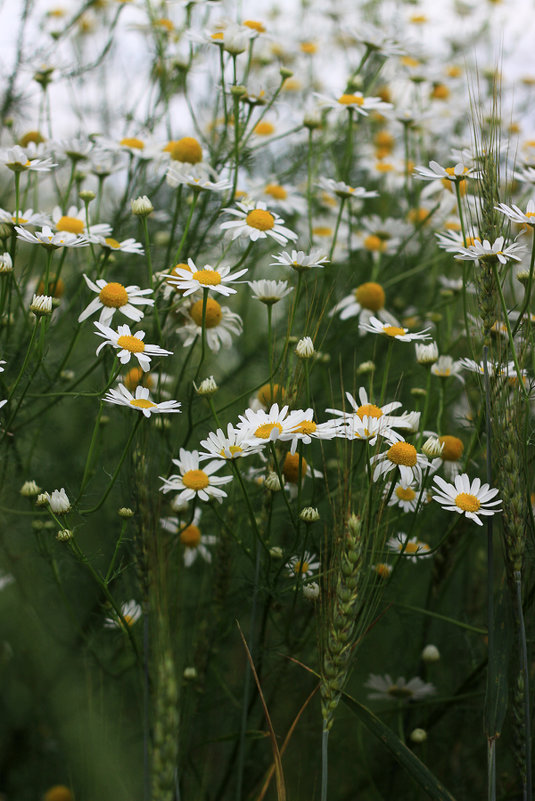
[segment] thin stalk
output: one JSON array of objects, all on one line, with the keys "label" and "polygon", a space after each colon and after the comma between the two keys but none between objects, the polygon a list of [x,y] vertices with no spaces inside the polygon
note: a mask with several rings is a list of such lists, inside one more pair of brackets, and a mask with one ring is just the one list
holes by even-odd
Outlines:
[{"label": "thin stalk", "polygon": [[339,210],[336,221],[334,233],[332,242],[329,254],[329,261],[332,262],[333,255],[336,244],[339,229],[341,221],[346,198],[342,196]]},{"label": "thin stalk", "polygon": [[525,293],[525,298],[519,314],[517,322],[512,332],[513,337],[515,335],[518,329],[521,324],[524,313],[529,309],[532,287],[535,262],[535,229],[532,228],[533,235],[532,238],[532,246],[528,281]]},{"label": "thin stalk", "polygon": [[523,801],[531,801],[532,797],[532,773],[531,750],[531,725],[530,710],[529,687],[529,669],[525,623],[522,604],[522,593],[521,574],[520,570],[515,570],[514,574],[516,591],[516,599],[517,613],[519,624],[521,669],[523,680],[524,724],[525,766],[526,772],[523,790]]},{"label": "thin stalk", "polygon": [[199,195],[199,191],[194,191],[193,197],[188,216],[184,230],[178,247],[174,257],[174,264],[179,263],[181,253],[185,243],[188,233],[194,211]]},{"label": "thin stalk", "polygon": [[328,779],[328,747],[329,729],[323,729],[322,734],[321,772],[321,790],[320,801],[327,801]]},{"label": "thin stalk", "polygon": [[[494,615],[494,564],[493,541],[493,518],[491,514],[487,518],[487,620],[488,642],[488,655],[489,671],[495,660]],[[489,375],[487,362],[488,354],[488,347],[484,345],[483,352],[484,380],[486,412],[486,463],[487,481],[492,487],[491,419]],[[496,801],[496,766],[495,739],[491,737],[488,741],[487,763],[488,795],[488,801]]]}]

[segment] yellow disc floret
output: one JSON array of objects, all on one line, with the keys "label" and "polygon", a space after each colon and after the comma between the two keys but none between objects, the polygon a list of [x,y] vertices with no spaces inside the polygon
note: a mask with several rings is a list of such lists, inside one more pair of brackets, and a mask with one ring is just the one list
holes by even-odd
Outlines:
[{"label": "yellow disc floret", "polygon": [[144,409],[153,408],[157,406],[157,404],[147,399],[138,398],[140,399],[132,399],[129,404],[134,407]]},{"label": "yellow disc floret", "polygon": [[256,135],[265,136],[269,136],[275,132],[275,127],[270,121],[263,120],[256,124],[253,130]]},{"label": "yellow disc floret", "polygon": [[355,104],[361,106],[364,104],[364,99],[362,96],[358,96],[351,94],[344,93],[338,98],[338,102],[342,105],[350,105]]},{"label": "yellow disc floret", "polygon": [[44,796],[44,801],[73,801],[73,796],[71,791],[66,786],[62,785],[57,785],[52,787],[47,790]]},{"label": "yellow disc floret", "polygon": [[145,343],[140,339],[134,336],[128,335],[123,335],[118,338],[117,343],[119,347],[132,353],[137,353],[145,351]]},{"label": "yellow disc floret", "polygon": [[455,498],[455,503],[457,507],[466,512],[477,512],[480,508],[481,504],[478,498],[472,494],[463,492],[458,494]]},{"label": "yellow disc floret", "polygon": [[196,469],[186,471],[182,478],[182,482],[185,487],[196,491],[204,489],[209,485],[209,476],[202,470]]},{"label": "yellow disc floret", "polygon": [[221,284],[221,277],[219,273],[215,270],[207,270],[206,269],[197,271],[192,275],[193,279],[197,280],[201,285],[206,286],[215,286]]},{"label": "yellow disc floret", "polygon": [[138,149],[141,150],[145,148],[145,143],[140,139],[136,137],[126,137],[121,139],[119,143],[120,145],[134,149]]},{"label": "yellow disc floret", "polygon": [[122,284],[115,282],[110,282],[99,292],[99,299],[104,306],[112,308],[119,308],[128,303],[128,295],[126,289]]},{"label": "yellow disc floret", "polygon": [[164,148],[164,152],[169,152],[172,160],[192,164],[196,164],[202,161],[203,154],[201,144],[193,137],[184,137],[179,140],[169,141]]},{"label": "yellow disc floret", "polygon": [[416,449],[412,444],[405,442],[399,442],[392,445],[387,452],[387,458],[395,464],[413,467],[417,464],[417,453]]},{"label": "yellow disc floret", "polygon": [[296,485],[306,474],[307,468],[307,464],[306,460],[296,453],[295,454],[287,453],[283,466],[282,472],[287,481]]},{"label": "yellow disc floret", "polygon": [[386,248],[386,244],[384,240],[379,236],[374,234],[370,234],[363,239],[363,244],[366,249],[370,251],[383,252]]},{"label": "yellow disc floret", "polygon": [[373,282],[365,282],[355,289],[355,298],[362,308],[372,311],[378,311],[384,308],[385,302],[385,294],[384,290],[380,284]]},{"label": "yellow disc floret", "polygon": [[262,209],[254,209],[247,214],[246,219],[246,223],[251,227],[261,231],[272,230],[275,224],[275,217],[269,212]]},{"label": "yellow disc floret", "polygon": [[406,333],[406,329],[401,327],[393,326],[385,326],[383,329],[383,333],[391,337],[401,336]]},{"label": "yellow disc floret", "polygon": [[356,413],[362,421],[365,416],[374,418],[378,418],[384,415],[380,408],[373,404],[364,404],[359,407],[356,412]]},{"label": "yellow disc floret", "polygon": [[260,439],[269,439],[272,431],[277,428],[280,434],[283,430],[281,423],[275,422],[273,423],[265,423],[257,428],[254,433],[255,436]]},{"label": "yellow disc floret", "polygon": [[180,542],[185,546],[191,548],[197,548],[201,541],[201,533],[199,528],[195,524],[190,524],[181,532],[180,537]]},{"label": "yellow disc floret", "polygon": [[130,391],[134,391],[137,387],[143,380],[146,375],[141,367],[134,367],[128,371],[123,380],[124,386]]},{"label": "yellow disc floret", "polygon": [[416,497],[416,492],[412,488],[408,487],[407,488],[400,486],[398,486],[395,491],[397,498],[403,501],[413,501]]},{"label": "yellow disc floret", "polygon": [[284,387],[276,383],[271,386],[269,383],[262,386],[257,393],[258,400],[265,406],[270,406],[274,403],[284,400],[286,393]]},{"label": "yellow disc floret", "polygon": [[[211,298],[208,298],[206,303],[205,320],[205,326],[207,329],[217,327],[222,319],[222,309],[219,303],[215,300]],[[203,303],[203,299],[200,299],[193,304],[189,312],[191,317],[197,325],[202,326]]]},{"label": "yellow disc floret", "polygon": [[307,435],[315,432],[317,428],[316,422],[312,421],[305,420],[296,426],[293,430],[293,432]]},{"label": "yellow disc floret", "polygon": [[283,200],[287,198],[287,192],[285,188],[277,184],[268,184],[264,190],[264,194],[269,195],[275,199],[279,200]]},{"label": "yellow disc floret", "polygon": [[464,446],[463,442],[457,437],[450,435],[444,435],[439,437],[439,441],[443,446],[440,456],[444,461],[453,461],[455,462],[460,460],[463,454]]},{"label": "yellow disc floret", "polygon": [[82,234],[84,230],[84,225],[83,221],[77,218],[69,216],[61,216],[56,225],[57,231],[64,231],[69,232],[75,234]]}]

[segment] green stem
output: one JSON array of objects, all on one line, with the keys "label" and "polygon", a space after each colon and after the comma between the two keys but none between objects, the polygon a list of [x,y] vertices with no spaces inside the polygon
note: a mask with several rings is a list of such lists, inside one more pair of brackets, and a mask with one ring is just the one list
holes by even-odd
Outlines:
[{"label": "green stem", "polygon": [[535,262],[535,228],[532,227],[533,236],[528,283],[526,289],[524,302],[521,308],[517,322],[511,334],[514,336],[522,322],[523,314],[529,309],[532,287]]},{"label": "green stem", "polygon": [[185,243],[197,201],[198,200],[199,192],[194,190],[194,192],[188,216],[184,230],[178,247],[174,257],[174,264],[179,263],[181,253]]},{"label": "green stem", "polygon": [[501,284],[499,277],[496,263],[498,259],[492,259],[491,265],[500,298],[500,302],[509,340],[509,342],[520,389],[525,399],[529,399],[529,392],[526,388],[522,380],[522,376],[515,347],[506,305]]}]

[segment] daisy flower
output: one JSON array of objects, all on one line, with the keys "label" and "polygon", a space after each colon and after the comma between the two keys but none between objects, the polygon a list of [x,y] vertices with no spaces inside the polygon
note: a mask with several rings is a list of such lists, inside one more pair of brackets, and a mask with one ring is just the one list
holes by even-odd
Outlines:
[{"label": "daisy flower", "polygon": [[145,331],[138,331],[134,336],[128,325],[119,326],[116,333],[112,328],[96,322],[94,323],[98,330],[96,333],[105,340],[97,349],[96,356],[105,345],[111,345],[119,351],[117,355],[121,363],[125,364],[129,362],[132,355],[136,357],[142,369],[146,372],[150,369],[150,357],[172,355],[172,352],[165,350],[154,344],[146,344],[143,340],[145,335]]},{"label": "daisy flower", "polygon": [[221,429],[209,434],[207,439],[201,441],[200,446],[205,449],[199,456],[199,461],[217,458],[228,460],[244,457],[257,453],[263,448],[263,443],[252,443],[246,430],[238,430],[230,422],[227,427],[227,434]]},{"label": "daisy flower", "polygon": [[405,533],[401,532],[394,537],[389,538],[386,545],[389,550],[399,553],[406,557],[415,564],[422,558],[427,558],[432,555],[429,553],[430,547],[427,543],[420,541],[416,536],[409,539]]},{"label": "daisy flower", "polygon": [[289,412],[289,407],[286,405],[279,409],[279,405],[275,402],[267,412],[261,409],[254,411],[248,408],[244,414],[239,416],[240,420],[237,429],[246,431],[250,439],[254,442],[260,441],[264,444],[279,439],[282,435],[292,431],[307,419],[307,411],[309,417],[313,410],[296,410]]},{"label": "daisy flower", "polygon": [[323,105],[341,112],[345,110],[354,111],[364,116],[368,116],[370,111],[378,111],[380,112],[392,109],[392,104],[385,102],[379,97],[365,97],[359,92],[354,93],[344,93],[336,98],[315,93],[315,96],[321,101]]},{"label": "daisy flower", "polygon": [[434,180],[441,179],[448,180],[452,182],[459,182],[464,180],[468,177],[477,177],[477,173],[471,168],[467,167],[460,162],[451,167],[444,168],[435,161],[429,161],[429,167],[417,166],[413,169],[417,178],[421,180]]},{"label": "daisy flower", "polygon": [[224,192],[232,188],[232,183],[225,179],[220,178],[216,174],[210,176],[206,167],[199,165],[195,165],[173,162],[169,167],[166,174],[166,181],[168,185],[174,188],[185,185],[199,190],[217,192]]},{"label": "daisy flower", "polygon": [[214,546],[217,542],[217,537],[213,535],[208,535],[202,534],[199,525],[201,514],[201,509],[197,508],[195,511],[192,522],[188,523],[176,517],[161,518],[160,523],[162,528],[167,531],[174,534],[179,534],[180,543],[184,546],[184,563],[185,567],[189,567],[200,557],[207,563],[211,563],[212,559],[212,555],[206,546]]},{"label": "daisy flower", "polygon": [[470,260],[474,261],[483,260],[487,258],[497,258],[502,265],[507,263],[508,260],[521,261],[523,256],[526,252],[526,248],[519,243],[515,242],[504,248],[504,237],[501,236],[491,245],[488,240],[476,241],[468,247],[461,247],[454,252],[456,257],[461,260]]},{"label": "daisy flower", "polygon": [[[359,399],[360,403],[348,392],[345,393],[347,399],[354,412],[329,408],[325,411],[334,414],[341,418],[341,422],[345,425],[353,423],[360,423],[374,432],[374,444],[377,433],[388,437],[390,427],[394,419],[400,419],[389,416],[391,412],[401,407],[401,402],[397,401],[391,402],[380,407],[369,402],[368,395],[365,388],[361,387],[359,390]],[[377,421],[377,426],[373,425],[372,421]],[[358,436],[356,428],[353,435]],[[393,439],[398,439],[396,434]]]},{"label": "daisy flower", "polygon": [[293,287],[288,287],[287,281],[280,281],[262,279],[254,281],[249,281],[248,283],[253,292],[252,298],[259,300],[267,305],[271,305],[276,303],[293,291]]},{"label": "daisy flower", "polygon": [[[420,493],[420,488],[415,481],[408,483],[401,481],[396,482],[388,503],[389,506],[397,506],[401,508],[403,512],[407,513],[416,511],[418,504],[418,500]],[[386,484],[384,492],[384,497],[388,497],[392,488],[392,484]]]},{"label": "daisy flower", "polygon": [[414,480],[421,480],[422,469],[429,467],[428,459],[423,454],[419,454],[413,445],[404,441],[394,443],[387,451],[371,457],[370,463],[375,466],[373,474],[373,480],[376,481],[382,476],[394,469],[398,467],[402,483],[408,485]]},{"label": "daisy flower", "polygon": [[302,556],[292,556],[286,564],[289,576],[297,578],[299,576],[303,579],[312,577],[321,565],[316,556],[307,551],[305,551]]},{"label": "daisy flower", "polygon": [[31,158],[31,153],[16,145],[14,147],[0,150],[0,163],[15,172],[30,171],[49,171],[58,165],[53,162],[51,158],[41,159],[43,158]]},{"label": "daisy flower", "polygon": [[227,284],[235,281],[247,272],[248,267],[231,274],[231,267],[223,265],[215,268],[210,265],[205,265],[200,271],[190,257],[188,263],[188,270],[176,265],[172,274],[166,276],[166,282],[183,291],[183,296],[185,297],[199,290],[208,289],[226,296],[237,293],[235,289]]},{"label": "daisy flower", "polygon": [[525,213],[516,205],[509,206],[503,203],[498,204],[495,208],[512,221],[519,224],[525,224],[535,228],[535,200],[532,199],[528,201]]},{"label": "daisy flower", "polygon": [[[227,307],[221,306],[215,299],[208,297],[206,305],[205,318],[205,333],[207,346],[214,352],[218,352],[221,347],[228,348],[232,345],[232,335],[241,335],[243,328],[241,317]],[[197,338],[202,336],[203,299],[201,298],[190,306],[188,310],[180,308],[181,313],[187,317],[187,322],[176,330],[182,339],[184,347],[188,347]]]},{"label": "daisy flower", "polygon": [[[329,313],[329,317],[339,313],[340,319],[345,320],[353,317],[358,316],[361,322],[368,323],[372,316],[377,315],[382,322],[392,325],[396,325],[397,321],[392,315],[384,310],[385,299],[385,292],[381,285],[375,282],[365,282],[354,289],[350,294],[345,297],[334,306]],[[363,334],[359,326],[359,334]]]},{"label": "daisy flower", "polygon": [[129,601],[121,604],[121,610],[122,620],[117,616],[106,618],[104,622],[105,627],[108,628],[121,627],[123,624],[123,620],[129,628],[142,616],[142,606],[134,600]]},{"label": "daisy flower", "polygon": [[253,242],[261,238],[271,237],[280,244],[284,245],[290,240],[296,240],[298,235],[281,224],[285,221],[275,213],[268,211],[265,203],[248,204],[237,202],[238,209],[225,208],[224,210],[240,219],[222,223],[220,227],[230,232],[233,240],[241,236],[247,236]]},{"label": "daisy flower", "polygon": [[267,184],[263,181],[260,185],[255,187],[250,190],[250,194],[253,199],[262,201],[279,210],[284,214],[306,214],[306,199],[291,186],[279,184],[275,179],[271,179]]},{"label": "daisy flower", "polygon": [[269,265],[272,266],[277,266],[281,265],[290,267],[298,272],[308,270],[314,268],[323,268],[329,261],[328,257],[324,255],[320,249],[313,249],[308,255],[303,251],[292,250],[291,253],[284,251],[277,255],[271,256],[277,260]]},{"label": "daisy flower", "polygon": [[[479,373],[480,375],[484,375],[485,371],[485,364],[483,361],[477,362],[474,360],[467,358],[462,358],[456,363],[463,369],[473,372]],[[486,364],[488,375],[491,376],[495,374],[497,367],[493,362],[487,361]]]},{"label": "daisy flower", "polygon": [[42,230],[33,233],[20,226],[14,226],[17,233],[17,238],[33,244],[39,244],[52,249],[63,247],[83,247],[89,245],[89,241],[86,236],[77,235],[73,233],[65,232],[53,232],[49,226],[43,226]]},{"label": "daisy flower", "polygon": [[59,205],[53,209],[52,218],[56,231],[79,235],[85,235],[88,240],[94,243],[98,243],[98,237],[107,237],[111,232],[111,226],[106,223],[102,223],[86,226],[86,211],[85,207],[78,208],[72,205],[64,215]]},{"label": "daisy flower", "polygon": [[232,476],[219,476],[213,475],[226,463],[220,459],[209,462],[202,470],[199,466],[199,451],[188,451],[181,448],[179,454],[179,459],[172,459],[173,464],[178,467],[180,473],[172,475],[167,479],[160,476],[164,483],[160,489],[165,493],[172,491],[179,493],[176,500],[180,503],[197,498],[203,501],[214,499],[221,503],[226,494],[219,486],[232,482]]},{"label": "daisy flower", "polygon": [[133,238],[128,238],[120,242],[112,237],[97,236],[97,241],[101,246],[117,253],[117,251],[139,255],[144,255],[144,250],[142,244],[138,242]]},{"label": "daisy flower", "polygon": [[99,279],[95,282],[91,281],[85,273],[84,278],[88,287],[97,295],[78,317],[78,322],[82,322],[97,311],[101,310],[99,322],[104,325],[109,324],[116,310],[121,311],[125,316],[134,321],[139,322],[144,316],[142,310],[135,307],[141,305],[153,305],[155,300],[143,296],[153,293],[151,288],[142,290],[136,285],[125,286],[116,282],[108,282],[103,279]]},{"label": "daisy flower", "polygon": [[376,191],[368,191],[363,187],[353,187],[342,181],[338,181],[322,177],[318,182],[318,186],[323,189],[336,195],[341,198],[348,198],[361,199],[378,197],[379,193]]},{"label": "daisy flower", "polygon": [[432,374],[438,377],[443,378],[455,377],[463,383],[464,383],[464,379],[460,373],[463,366],[460,361],[455,361],[451,356],[445,355],[441,355],[434,364],[432,364],[430,369]]},{"label": "daisy flower", "polygon": [[423,681],[417,677],[412,678],[408,681],[402,677],[398,677],[394,683],[393,679],[387,674],[383,676],[371,674],[365,686],[374,691],[367,696],[371,699],[384,700],[412,701],[428,697],[436,692],[434,685]]},{"label": "daisy flower", "polygon": [[502,509],[489,508],[501,503],[500,499],[492,500],[498,494],[499,489],[491,489],[487,483],[481,485],[481,480],[477,477],[471,482],[467,474],[461,474],[456,477],[453,485],[447,482],[439,476],[435,476],[433,489],[438,493],[432,496],[444,509],[462,514],[482,527],[483,523],[478,515],[491,516]]},{"label": "daisy flower", "polygon": [[180,412],[181,403],[174,400],[169,400],[157,403],[150,399],[149,389],[141,386],[137,386],[134,396],[123,384],[119,384],[117,389],[110,389],[103,399],[108,402],[119,405],[129,406],[142,412],[144,416],[148,418],[154,413],[163,413]]},{"label": "daisy flower", "polygon": [[19,208],[18,215],[16,211],[11,212],[0,208],[0,223],[17,224],[21,226],[32,225],[42,226],[50,224],[50,220],[47,215],[37,212],[35,212],[30,208],[22,212]]},{"label": "daisy flower", "polygon": [[377,318],[372,316],[368,323],[361,322],[360,327],[364,330],[373,333],[382,334],[400,341],[407,342],[415,340],[420,340],[429,339],[430,335],[426,333],[430,329],[428,328],[416,333],[409,333],[408,329],[400,326],[382,322]]},{"label": "daisy flower", "polygon": [[289,431],[284,431],[280,436],[281,441],[291,441],[290,453],[295,454],[298,442],[302,442],[306,445],[310,444],[313,439],[330,440],[338,435],[339,427],[339,421],[331,420],[317,424],[312,420],[313,414],[312,408],[305,411],[306,419]]}]

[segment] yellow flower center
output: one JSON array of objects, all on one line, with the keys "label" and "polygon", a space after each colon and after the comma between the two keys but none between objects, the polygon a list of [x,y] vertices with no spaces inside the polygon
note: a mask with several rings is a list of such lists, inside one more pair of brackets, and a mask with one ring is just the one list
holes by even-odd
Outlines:
[{"label": "yellow flower center", "polygon": [[215,270],[201,270],[193,273],[192,278],[198,281],[201,285],[206,286],[215,286],[221,284],[221,277],[219,273]]},{"label": "yellow flower center", "polygon": [[[178,271],[179,269],[191,271],[189,265],[186,263],[178,263],[169,271],[169,276],[179,277]],[[182,294],[187,290],[183,289],[180,289],[175,285],[171,282],[170,277],[165,278],[166,283],[170,284],[174,291],[179,292],[177,293]]]},{"label": "yellow flower center", "polygon": [[389,687],[387,691],[388,695],[398,699],[404,699],[412,697],[413,693],[411,690],[406,687],[399,687],[394,684]]},{"label": "yellow flower center", "polygon": [[112,249],[118,249],[120,248],[120,244],[116,239],[109,237],[105,237],[105,245]]},{"label": "yellow flower center", "polygon": [[364,239],[363,244],[366,249],[370,251],[374,251],[383,252],[386,248],[386,243],[381,237],[377,235],[371,234]]},{"label": "yellow flower center", "polygon": [[77,218],[69,216],[61,216],[56,225],[57,231],[64,231],[69,232],[75,234],[82,234],[84,230],[84,225],[83,221]]},{"label": "yellow flower center", "polygon": [[253,130],[256,135],[267,136],[273,134],[275,131],[275,126],[271,122],[263,120],[258,123]]},{"label": "yellow flower center", "polygon": [[457,507],[464,511],[469,512],[477,512],[480,508],[481,504],[478,498],[472,494],[463,492],[458,494],[455,499],[455,503]]},{"label": "yellow flower center", "polygon": [[404,550],[404,553],[409,554],[414,554],[420,552],[423,548],[419,542],[409,542],[400,544],[400,550]]},{"label": "yellow flower center", "polygon": [[465,180],[463,176],[465,174],[468,172],[468,168],[466,167],[463,168],[463,173],[459,175],[456,175],[455,171],[455,167],[447,167],[449,168],[445,168],[446,173],[451,176],[456,178],[456,180]]},{"label": "yellow flower center", "polygon": [[143,370],[139,367],[134,367],[128,371],[123,380],[124,385],[128,390],[132,391],[136,389],[146,375]]},{"label": "yellow flower center", "polygon": [[122,284],[114,282],[110,282],[99,292],[99,299],[103,305],[112,308],[119,308],[128,303],[128,295],[126,289]]},{"label": "yellow flower center", "polygon": [[395,143],[395,139],[391,133],[385,130],[380,130],[374,137],[374,144],[379,147],[391,149],[393,148]]},{"label": "yellow flower center", "polygon": [[[231,456],[233,456],[239,453],[243,453],[243,449],[240,446],[236,445],[230,445],[227,450],[230,452]],[[225,451],[225,449],[221,449],[220,454],[221,458],[227,458]]]},{"label": "yellow flower center", "polygon": [[275,218],[270,212],[260,209],[255,209],[247,213],[246,222],[249,226],[261,231],[272,230],[275,224]]},{"label": "yellow flower center", "polygon": [[271,406],[271,404],[284,400],[286,393],[284,387],[276,383],[271,387],[269,383],[262,386],[257,393],[258,400],[265,406]]},{"label": "yellow flower center", "polygon": [[409,67],[416,67],[420,65],[420,61],[415,58],[410,56],[403,56],[400,60],[403,65]]},{"label": "yellow flower center", "polygon": [[223,41],[224,39],[224,35],[222,31],[219,31],[212,34],[211,33],[211,38],[214,40],[218,40]]},{"label": "yellow flower center", "polygon": [[203,155],[202,148],[199,142],[194,137],[185,137],[175,141],[169,141],[167,145],[163,148],[164,152],[169,152],[172,160],[193,164],[201,162]]},{"label": "yellow flower center", "polygon": [[380,284],[373,282],[366,282],[355,289],[355,297],[358,303],[365,309],[372,311],[379,311],[385,306],[385,294],[384,290]]},{"label": "yellow flower center", "polygon": [[46,140],[39,131],[35,130],[33,131],[29,131],[21,137],[19,141],[19,145],[24,148],[31,142],[38,144],[42,143]]},{"label": "yellow flower center", "polygon": [[398,498],[403,501],[412,501],[416,497],[416,493],[413,489],[409,487],[405,488],[401,486],[396,488],[395,493]]},{"label": "yellow flower center", "polygon": [[143,399],[132,399],[129,404],[135,407],[144,409],[153,408],[157,406],[157,404],[147,399]]},{"label": "yellow flower center", "polygon": [[120,140],[119,144],[133,149],[138,149],[143,150],[146,144],[141,139],[134,137],[126,137]]},{"label": "yellow flower center", "polygon": [[257,438],[264,439],[269,439],[271,433],[276,427],[281,434],[283,430],[281,423],[265,423],[257,428],[254,434]]},{"label": "yellow flower center", "polygon": [[11,219],[12,219],[13,223],[23,224],[28,222],[29,221],[25,218],[20,217],[20,216],[17,218],[13,215]]},{"label": "yellow flower center", "polygon": [[401,336],[406,333],[406,329],[401,327],[393,326],[385,326],[383,329],[383,333],[391,337]]},{"label": "yellow flower center", "polygon": [[394,166],[390,163],[381,161],[375,164],[375,170],[381,173],[385,173],[390,172],[394,170]]},{"label": "yellow flower center", "polygon": [[48,289],[45,293],[45,288],[44,281],[40,281],[36,293],[38,295],[46,294],[51,295],[55,298],[60,298],[64,295],[65,285],[63,279],[54,276],[50,276],[48,284]]},{"label": "yellow flower center", "polygon": [[296,426],[293,430],[295,433],[308,434],[314,433],[318,427],[314,421],[309,421],[305,420]]},{"label": "yellow flower center", "polygon": [[431,98],[434,99],[444,100],[448,98],[450,94],[449,88],[444,84],[436,84],[433,89],[431,93]]},{"label": "yellow flower center", "polygon": [[282,472],[288,482],[296,484],[306,475],[307,467],[307,463],[305,459],[301,457],[296,452],[295,454],[287,453],[283,466]]},{"label": "yellow flower center", "polygon": [[305,41],[300,44],[300,49],[303,53],[308,54],[315,54],[318,48],[316,43],[311,41]]},{"label": "yellow flower center", "polygon": [[376,573],[380,578],[385,579],[389,577],[392,571],[390,565],[383,563],[379,563],[374,568]]},{"label": "yellow flower center", "polygon": [[418,208],[409,210],[407,217],[410,222],[414,224],[423,223],[425,222],[429,215],[429,210],[422,207]]},{"label": "yellow flower center", "polygon": [[[185,546],[189,548],[197,548],[201,541],[201,533],[199,528],[195,525],[191,524],[182,531],[180,535],[180,542]],[[204,472],[202,471],[188,471],[191,472]]]},{"label": "yellow flower center", "polygon": [[203,470],[197,469],[186,471],[182,478],[182,482],[187,489],[192,489],[196,491],[204,489],[209,485],[209,477]]},{"label": "yellow flower center", "polygon": [[117,341],[117,345],[121,348],[127,350],[132,353],[144,352],[145,348],[145,343],[139,339],[134,336],[128,335],[124,335],[119,337]]},{"label": "yellow flower center", "polygon": [[320,237],[330,237],[333,233],[333,229],[328,226],[318,226],[313,229],[313,234]]},{"label": "yellow flower center", "polygon": [[287,192],[285,188],[277,184],[268,184],[264,190],[264,194],[270,195],[273,199],[283,200],[287,198]]},{"label": "yellow flower center", "polygon": [[[222,309],[219,303],[212,298],[208,298],[206,303],[205,320],[205,325],[207,329],[217,327],[222,319]],[[189,311],[190,316],[198,326],[202,326],[203,298],[194,303]]]},{"label": "yellow flower center", "polygon": [[163,28],[171,33],[174,29],[174,24],[170,19],[166,18],[162,18],[155,20],[154,25]]},{"label": "yellow flower center", "polygon": [[310,565],[306,560],[300,561],[302,560],[297,560],[293,566],[293,570],[296,575],[302,575],[306,574],[309,570]]},{"label": "yellow flower center", "polygon": [[349,94],[343,93],[338,99],[338,103],[345,105],[350,105],[355,104],[361,106],[364,104],[364,98],[360,96],[357,96],[353,94]]},{"label": "yellow flower center", "polygon": [[259,33],[265,33],[266,29],[263,23],[259,21],[251,20],[244,20],[243,25],[248,27],[253,30],[257,31]]},{"label": "yellow flower center", "polygon": [[46,792],[44,796],[44,801],[73,801],[73,796],[70,790],[66,786],[62,785],[55,785]]},{"label": "yellow flower center", "polygon": [[413,467],[417,464],[417,453],[416,449],[412,444],[404,442],[399,442],[392,445],[387,452],[387,458],[395,464],[404,466]]},{"label": "yellow flower center", "polygon": [[439,442],[444,445],[441,454],[441,458],[446,461],[458,461],[462,456],[464,448],[463,442],[457,437],[449,435],[439,436]]},{"label": "yellow flower center", "polygon": [[357,409],[356,413],[361,420],[366,416],[376,418],[380,418],[383,414],[382,410],[374,404],[364,404]]}]

